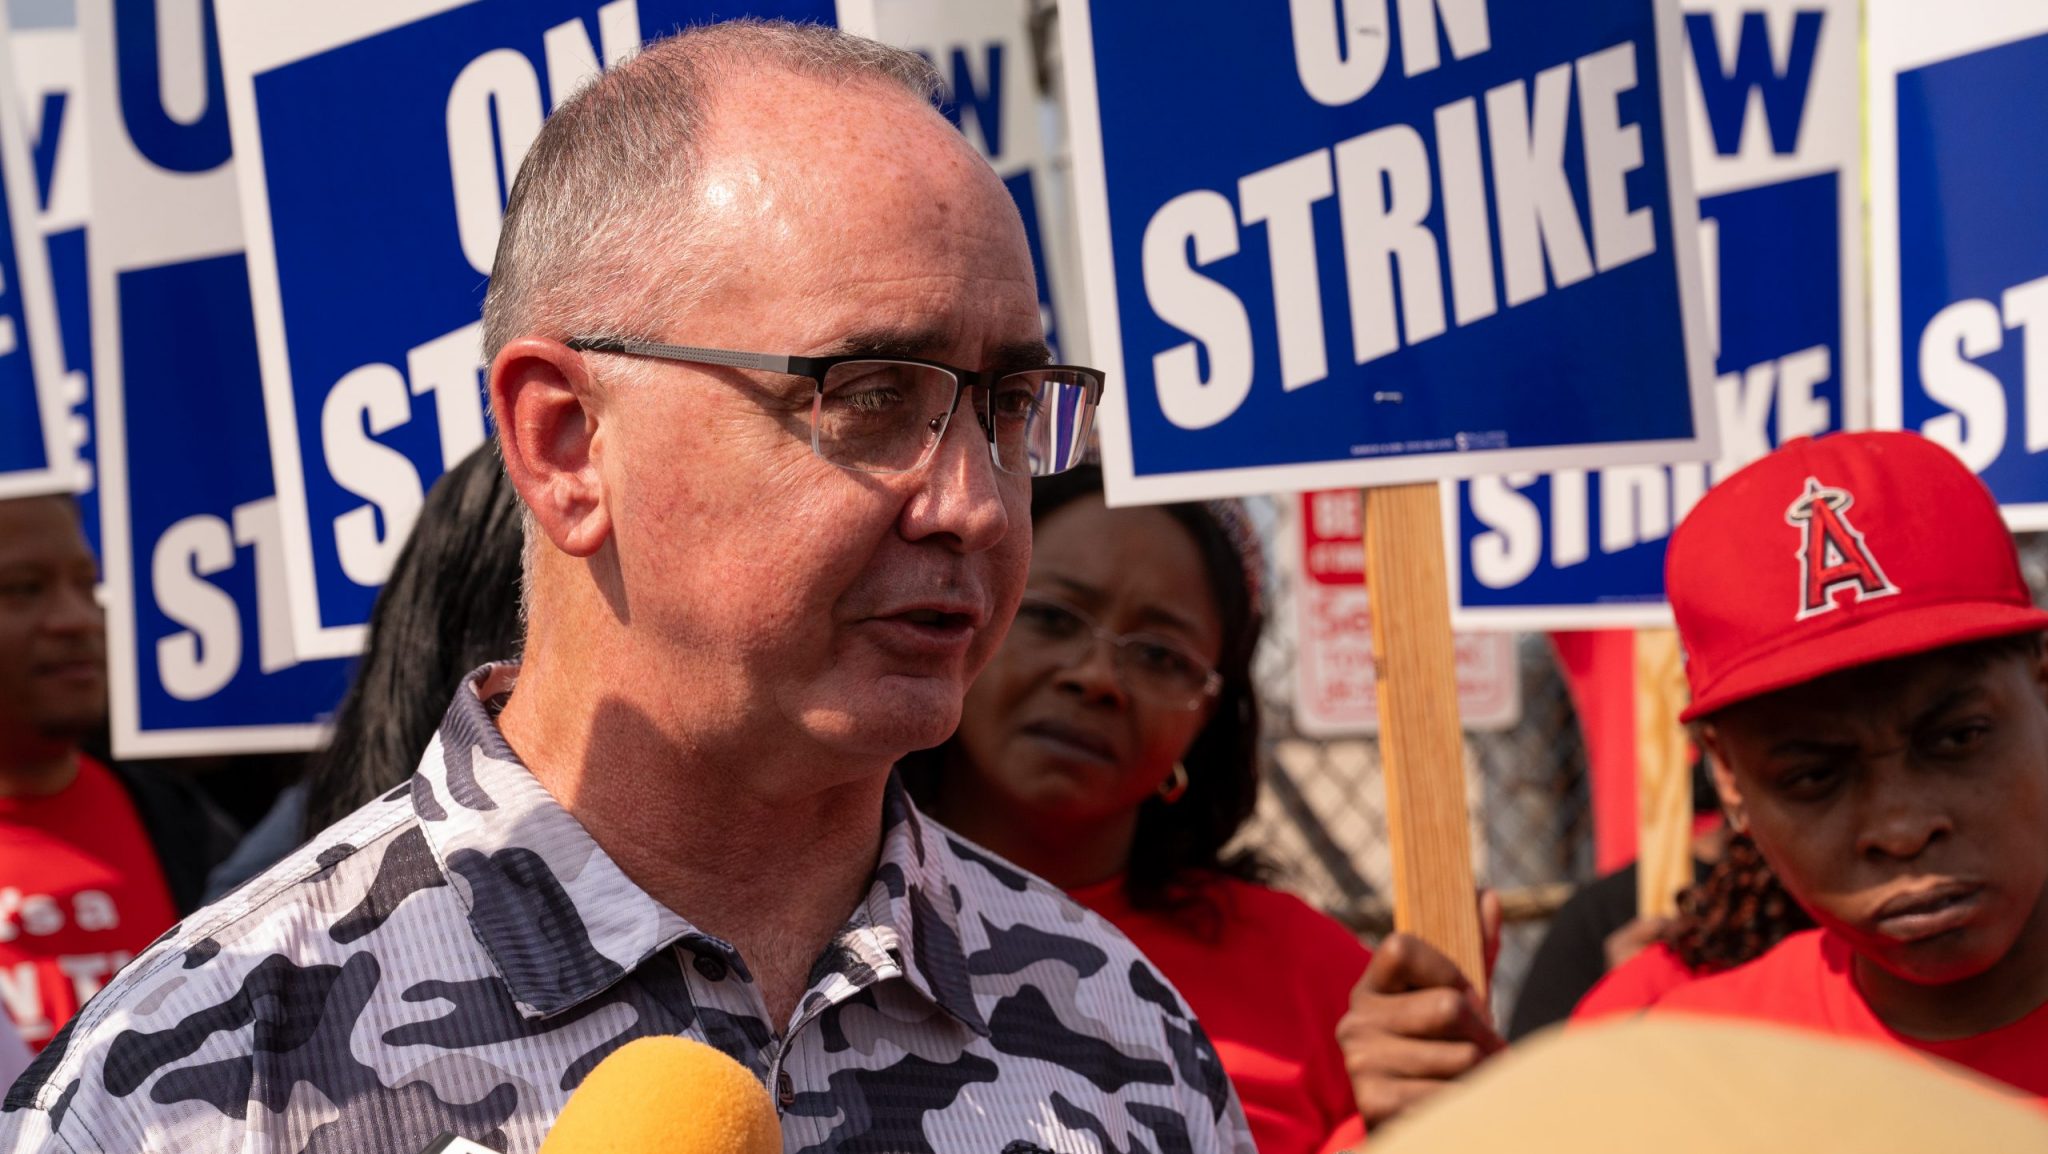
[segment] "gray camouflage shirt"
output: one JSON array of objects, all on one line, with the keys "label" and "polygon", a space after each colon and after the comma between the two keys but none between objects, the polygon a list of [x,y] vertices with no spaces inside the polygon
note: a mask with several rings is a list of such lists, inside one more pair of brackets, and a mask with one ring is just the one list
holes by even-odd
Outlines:
[{"label": "gray camouflage shirt", "polygon": [[517,666],[485,667],[458,693],[414,778],[162,937],[77,1015],[7,1094],[0,1117],[0,1152],[414,1153],[448,1130],[507,1152],[534,1152],[569,1094],[601,1059],[634,1037],[687,1035],[717,1047],[754,1071],[779,1103],[786,1151],[1148,1154],[1202,1150],[1253,1154],[1247,1127],[1215,1052],[1177,994],[1123,937],[1048,884],[999,861],[921,817],[894,782],[882,812],[883,845],[868,895],[821,957],[788,1028],[774,1030],[742,957],[636,887],[512,754],[484,703],[510,688]]}]

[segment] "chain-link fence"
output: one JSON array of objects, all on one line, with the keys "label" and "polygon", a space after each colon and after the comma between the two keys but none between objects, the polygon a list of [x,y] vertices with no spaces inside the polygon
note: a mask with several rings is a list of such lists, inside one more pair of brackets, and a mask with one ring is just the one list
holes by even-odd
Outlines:
[{"label": "chain-link fence", "polygon": [[[1295,673],[1302,658],[1295,605],[1299,569],[1283,559],[1293,540],[1287,505],[1257,500],[1250,509],[1268,545],[1267,588],[1268,628],[1256,669],[1263,711],[1267,774],[1258,814],[1244,836],[1281,869],[1278,883],[1345,921],[1371,942],[1391,929],[1391,859],[1377,741],[1370,736],[1325,740],[1303,734],[1297,721]],[[1466,763],[1476,873],[1480,884],[1503,893],[1509,915],[1492,986],[1496,1011],[1503,1022],[1552,911],[1592,872],[1592,828],[1585,750],[1572,704],[1546,635],[1516,637],[1521,704],[1518,724],[1498,732],[1467,734]]]},{"label": "chain-link fence", "polygon": [[[1521,724],[1503,733],[1467,735],[1468,796],[1472,803],[1475,866],[1480,884],[1503,892],[1509,912],[1493,987],[1496,1010],[1503,1022],[1549,915],[1576,884],[1591,877],[1592,841],[1585,755],[1571,704],[1544,637],[1519,638],[1524,707]],[[1391,928],[1391,861],[1376,739],[1315,740],[1296,733],[1289,701],[1265,700],[1268,761],[1259,812],[1244,835],[1282,869],[1279,882],[1375,941]],[[1274,638],[1274,660],[1283,660],[1292,638]]]}]

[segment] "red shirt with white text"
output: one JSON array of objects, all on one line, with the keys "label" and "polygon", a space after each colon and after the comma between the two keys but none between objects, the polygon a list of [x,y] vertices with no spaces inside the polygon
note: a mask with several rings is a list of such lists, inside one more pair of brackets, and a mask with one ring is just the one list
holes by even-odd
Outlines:
[{"label": "red shirt with white text", "polygon": [[30,1046],[39,1051],[65,1022],[130,959],[178,920],[154,850],[126,791],[107,768],[81,755],[78,776],[60,792],[43,797],[0,797],[0,1003]]}]

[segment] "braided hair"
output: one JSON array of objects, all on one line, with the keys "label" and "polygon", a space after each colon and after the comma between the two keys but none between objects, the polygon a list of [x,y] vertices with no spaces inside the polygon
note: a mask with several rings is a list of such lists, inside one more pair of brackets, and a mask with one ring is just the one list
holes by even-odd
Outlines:
[{"label": "braided hair", "polygon": [[1735,833],[1707,876],[1679,894],[1679,914],[1661,939],[1693,973],[1708,974],[1734,968],[1762,955],[1788,935],[1813,927],[1814,921],[1780,884],[1753,840],[1745,833]]}]

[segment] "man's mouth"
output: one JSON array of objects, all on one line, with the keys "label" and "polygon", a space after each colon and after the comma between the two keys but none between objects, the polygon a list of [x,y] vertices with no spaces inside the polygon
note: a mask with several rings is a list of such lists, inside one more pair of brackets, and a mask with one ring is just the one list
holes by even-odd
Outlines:
[{"label": "man's mouth", "polygon": [[1950,881],[1922,887],[1889,899],[1879,907],[1874,918],[1874,927],[1883,936],[1906,943],[1922,941],[1960,928],[1975,918],[1984,901],[1985,891],[1981,884]]},{"label": "man's mouth", "polygon": [[911,624],[950,632],[971,629],[974,623],[973,615],[963,612],[924,608],[918,608],[899,614],[898,618]]}]

